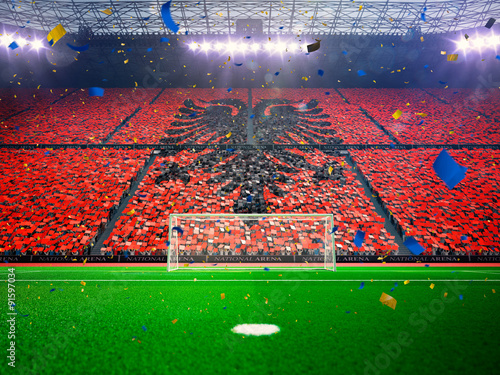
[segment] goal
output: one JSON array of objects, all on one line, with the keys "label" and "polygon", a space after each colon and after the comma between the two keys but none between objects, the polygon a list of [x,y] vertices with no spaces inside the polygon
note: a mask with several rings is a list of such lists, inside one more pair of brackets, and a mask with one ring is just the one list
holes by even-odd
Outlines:
[{"label": "goal", "polygon": [[180,262],[186,266],[206,266],[222,263],[228,266],[240,266],[258,267],[264,264],[275,266],[319,268],[336,271],[336,262],[333,226],[333,215],[328,214],[171,214],[169,220],[169,237],[167,263],[167,271],[177,270]]}]

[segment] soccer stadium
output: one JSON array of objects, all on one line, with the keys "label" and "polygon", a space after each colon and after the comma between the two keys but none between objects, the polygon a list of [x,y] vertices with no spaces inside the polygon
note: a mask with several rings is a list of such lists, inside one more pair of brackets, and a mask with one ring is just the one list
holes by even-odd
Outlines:
[{"label": "soccer stadium", "polygon": [[500,2],[496,0],[364,0],[177,1],[153,0],[1,0],[0,5],[0,222],[1,374],[432,374],[497,374],[500,364],[496,349],[500,343],[500,234]]}]

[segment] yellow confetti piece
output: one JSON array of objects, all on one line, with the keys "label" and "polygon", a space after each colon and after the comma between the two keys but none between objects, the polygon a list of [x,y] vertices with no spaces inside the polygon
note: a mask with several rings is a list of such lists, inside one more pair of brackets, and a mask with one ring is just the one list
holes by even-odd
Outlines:
[{"label": "yellow confetti piece", "polygon": [[420,38],[421,42],[424,42],[424,38],[422,35]]},{"label": "yellow confetti piece", "polygon": [[457,61],[458,57],[458,54],[451,54],[447,55],[447,61]]},{"label": "yellow confetti piece", "polygon": [[133,209],[128,212],[126,214],[130,216],[131,215],[135,213],[135,210]]},{"label": "yellow confetti piece", "polygon": [[407,279],[405,282],[404,280],[404,285],[406,285],[410,283],[409,279],[408,281]]},{"label": "yellow confetti piece", "polygon": [[446,51],[441,51],[441,55],[446,55]]},{"label": "yellow confetti piece", "polygon": [[86,282],[82,281],[81,282],[80,284],[84,286],[86,285]]},{"label": "yellow confetti piece", "polygon": [[447,297],[448,293],[446,291],[444,294],[445,299]]},{"label": "yellow confetti piece", "polygon": [[128,59],[124,61],[124,64],[127,64],[129,61],[129,59]]},{"label": "yellow confetti piece", "polygon": [[174,324],[179,320],[177,319],[175,319],[171,322]]},{"label": "yellow confetti piece", "polygon": [[495,295],[496,293],[495,289],[492,289],[492,291]]},{"label": "yellow confetti piece", "polygon": [[221,300],[225,299],[225,293],[221,293]]},{"label": "yellow confetti piece", "polygon": [[333,166],[331,166],[328,168],[328,172],[330,176],[333,170]]},{"label": "yellow confetti piece", "polygon": [[226,136],[226,138],[227,138],[231,137],[232,133],[233,132],[229,132]]},{"label": "yellow confetti piece", "polygon": [[107,15],[111,15],[113,13],[111,9],[109,8],[101,11],[99,11]]},{"label": "yellow confetti piece", "polygon": [[398,110],[392,115],[393,118],[397,120],[398,119],[401,117],[402,113],[402,111]]},{"label": "yellow confetti piece", "polygon": [[61,39],[66,33],[66,31],[63,26],[60,24],[55,27],[55,28],[51,30],[47,36],[48,41],[51,46],[55,45],[57,41]]},{"label": "yellow confetti piece", "polygon": [[430,286],[431,289],[434,289],[435,285],[436,284],[431,283]]}]

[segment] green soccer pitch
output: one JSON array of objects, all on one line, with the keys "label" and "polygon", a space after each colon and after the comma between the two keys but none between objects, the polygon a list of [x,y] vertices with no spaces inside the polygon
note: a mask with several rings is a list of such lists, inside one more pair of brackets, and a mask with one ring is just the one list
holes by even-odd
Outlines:
[{"label": "green soccer pitch", "polygon": [[[15,322],[15,369],[9,368],[6,356],[2,355],[1,374],[304,374],[492,374],[497,372],[500,364],[497,350],[500,340],[500,268],[440,267],[344,267],[335,272],[298,269],[246,269],[184,268],[167,274],[164,267],[15,267]],[[281,331],[268,336],[243,336],[230,330],[241,323],[276,324]],[[4,281],[1,293],[4,300],[1,343],[3,353],[9,348],[7,314],[7,267],[0,270]],[[395,310],[379,301],[382,292],[392,296],[397,302]]]}]

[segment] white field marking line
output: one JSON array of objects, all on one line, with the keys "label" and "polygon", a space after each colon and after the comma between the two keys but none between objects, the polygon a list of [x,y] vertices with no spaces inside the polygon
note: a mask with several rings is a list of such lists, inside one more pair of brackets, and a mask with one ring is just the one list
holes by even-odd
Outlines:
[{"label": "white field marking line", "polygon": [[[130,280],[118,279],[85,279],[86,282],[191,282],[189,283],[198,282],[371,282],[371,279],[359,279],[337,280],[333,279],[329,280],[304,280],[300,279],[280,280],[279,279],[273,280],[214,280],[210,279],[202,280],[178,279],[170,280],[166,279],[154,280],[140,280],[134,279]],[[455,279],[427,279],[423,280],[408,280],[411,282],[450,282],[454,281],[463,282],[500,282],[500,279],[483,280]],[[16,282],[80,282],[82,279],[46,280],[38,279],[28,280],[16,279]],[[403,282],[403,279],[392,279],[390,280],[373,280],[373,282]]]},{"label": "white field marking line", "polygon": [[476,273],[487,274],[496,275],[500,275],[500,273],[490,272],[473,271],[462,270],[464,271],[460,271],[463,272]]},{"label": "white field marking line", "polygon": [[[197,268],[193,267],[189,269],[179,269],[170,272],[180,272],[184,274],[191,273],[200,273],[197,271],[212,272],[238,273],[247,272],[241,270],[261,271],[265,272],[271,272],[279,270],[285,270],[291,272],[309,272],[318,271],[333,272],[333,271],[320,268],[272,268],[268,271],[260,268],[239,268],[225,269],[221,267],[215,268]],[[89,273],[144,273],[167,273],[166,269],[158,270],[143,270],[135,268],[136,269],[118,270],[112,270],[88,268],[84,270],[80,269],[62,270],[27,270],[25,271],[16,269],[16,274],[31,273],[39,273],[43,272],[48,273],[76,273],[80,272]],[[345,269],[337,270],[338,273],[363,272],[373,273],[374,272],[379,272],[392,273],[390,272],[404,273],[425,272],[429,271],[432,273],[442,272],[449,273],[452,267],[447,267],[447,269],[439,269],[433,268],[432,270],[424,269],[401,270],[389,269],[376,270],[364,268],[355,270],[349,269]],[[494,274],[496,275],[500,273],[479,271],[470,271],[457,269],[454,273],[465,272],[475,273]],[[4,276],[8,274],[0,271],[0,275]]]}]

